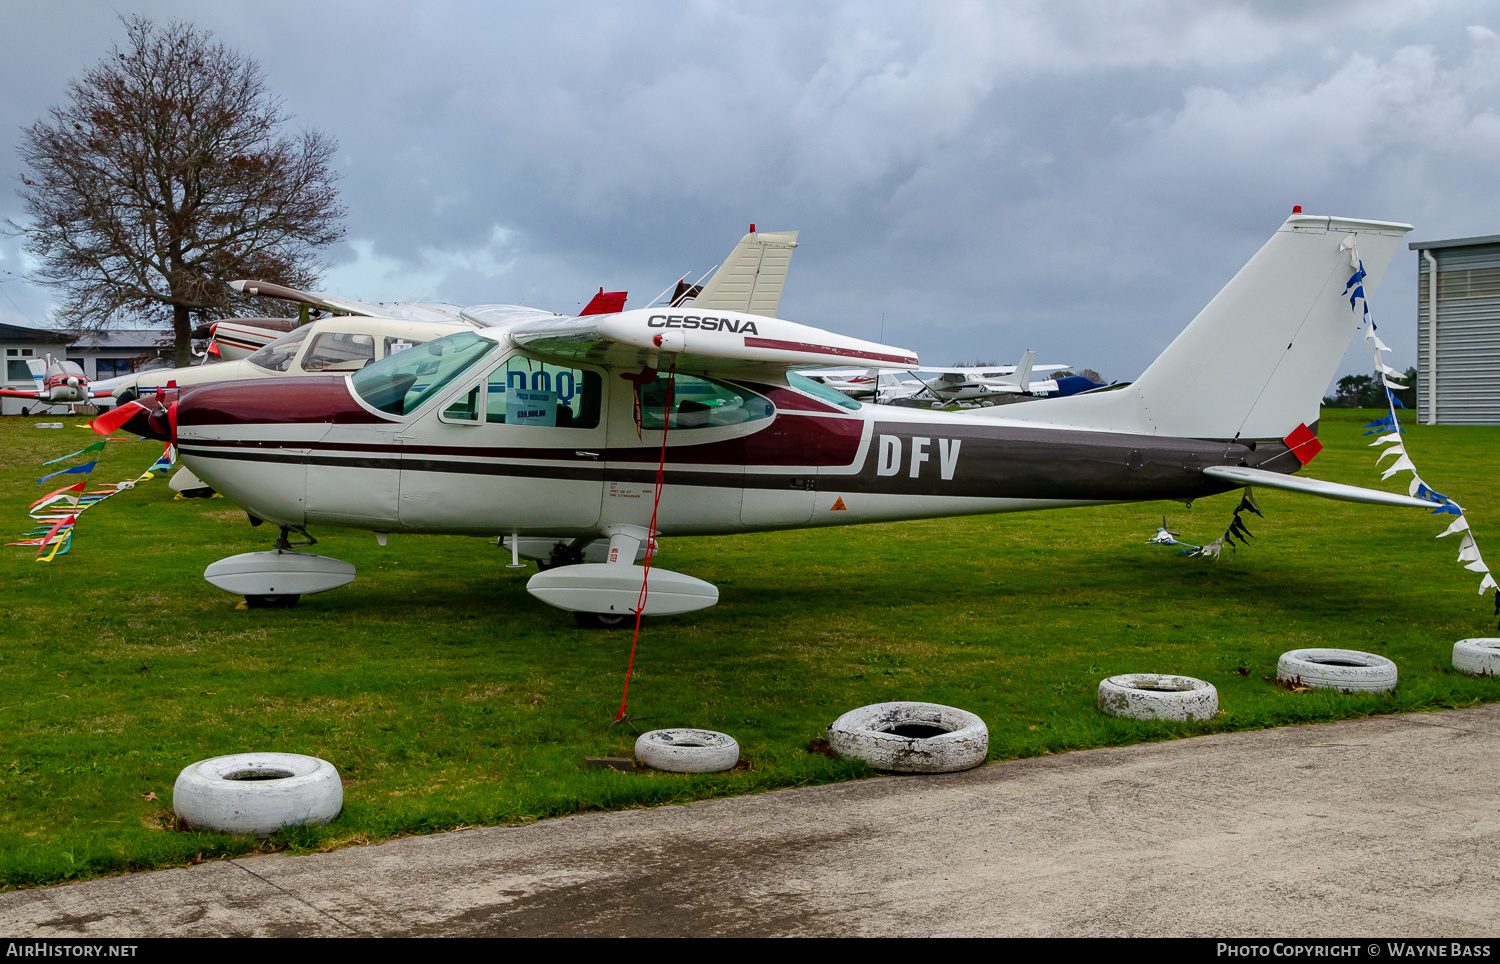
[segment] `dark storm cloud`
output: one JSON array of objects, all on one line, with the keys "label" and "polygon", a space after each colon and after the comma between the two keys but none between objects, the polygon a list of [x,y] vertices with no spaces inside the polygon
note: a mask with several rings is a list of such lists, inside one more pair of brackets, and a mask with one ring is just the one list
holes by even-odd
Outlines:
[{"label": "dark storm cloud", "polygon": [[[1418,239],[1500,232],[1500,211],[1487,188],[1500,142],[1500,49],[1487,5],[976,4],[743,6],[711,3],[536,6],[258,3],[246,6],[155,2],[134,8],[157,18],[187,17],[258,60],[298,121],[338,136],[350,240],[335,253],[327,285],[359,298],[425,297],[462,302],[521,300],[566,312],[599,286],[629,288],[637,305],[687,270],[705,271],[748,227],[803,230],[781,315],[857,335],[884,339],[918,349],[930,363],[1017,356],[1024,347],[1116,377],[1133,377],[1264,241],[1296,202],[1312,211],[1413,221]],[[0,46],[0,174],[15,174],[14,132],[63,97],[63,84],[122,35],[111,13],[89,5],[14,8]],[[1403,250],[1377,300],[1402,364],[1414,360],[1414,261]],[[36,319],[47,313],[47,295],[13,280],[0,286]],[[20,271],[14,240],[2,241],[0,270]],[[2,298],[0,320],[18,320]]]}]

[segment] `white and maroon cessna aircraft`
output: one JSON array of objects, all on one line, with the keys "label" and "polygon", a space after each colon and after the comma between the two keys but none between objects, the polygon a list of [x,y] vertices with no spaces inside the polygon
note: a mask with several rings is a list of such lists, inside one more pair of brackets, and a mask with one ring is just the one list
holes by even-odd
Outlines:
[{"label": "white and maroon cessna aircraft", "polygon": [[[960,413],[865,405],[792,372],[821,364],[907,370],[919,367],[915,353],[757,314],[696,308],[651,308],[570,318],[509,306],[464,308],[463,317],[479,325],[372,363],[352,375],[305,377],[295,382],[234,381],[165,393],[114,416],[131,430],[176,439],[182,459],[205,482],[281,532],[276,550],[231,557],[207,568],[208,581],[263,606],[351,582],[352,565],[291,549],[289,534],[318,526],[356,527],[386,533],[453,533],[505,538],[513,552],[543,561],[527,588],[542,601],[576,612],[582,625],[621,623],[637,609],[659,460],[666,458],[655,532],[671,537],[1155,500],[1189,500],[1254,484],[1359,502],[1432,508],[1421,499],[1293,476],[1319,448],[1309,426],[1358,322],[1345,294],[1353,250],[1363,261],[1373,291],[1409,225],[1296,213],[1131,386],[1122,390]],[[680,613],[714,604],[719,592],[705,581],[652,566],[645,615]]]}]

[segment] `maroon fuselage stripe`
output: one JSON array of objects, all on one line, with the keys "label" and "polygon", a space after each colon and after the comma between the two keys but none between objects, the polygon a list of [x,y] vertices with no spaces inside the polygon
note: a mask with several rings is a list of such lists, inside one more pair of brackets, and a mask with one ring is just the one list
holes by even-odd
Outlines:
[{"label": "maroon fuselage stripe", "polygon": [[183,389],[179,421],[180,426],[308,423],[357,424],[393,424],[400,420],[374,414],[362,406],[349,394],[344,377],[309,376],[293,378],[253,379],[191,386]]},{"label": "maroon fuselage stripe", "polygon": [[746,347],[828,354],[844,357],[914,365],[918,364],[918,359],[913,356],[901,356],[864,352],[848,349],[756,337],[745,336],[744,341]]}]

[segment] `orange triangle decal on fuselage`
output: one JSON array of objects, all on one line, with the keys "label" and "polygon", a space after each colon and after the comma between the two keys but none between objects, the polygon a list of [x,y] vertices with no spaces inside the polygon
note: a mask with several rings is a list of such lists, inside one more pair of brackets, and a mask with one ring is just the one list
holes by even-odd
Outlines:
[{"label": "orange triangle decal on fuselage", "polygon": [[838,497],[829,511],[845,511],[847,507],[845,505],[841,497]]}]

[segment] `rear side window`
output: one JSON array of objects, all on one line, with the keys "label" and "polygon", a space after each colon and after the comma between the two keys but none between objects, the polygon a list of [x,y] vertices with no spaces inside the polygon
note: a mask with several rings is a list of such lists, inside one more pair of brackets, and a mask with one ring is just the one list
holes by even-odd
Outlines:
[{"label": "rear side window", "polygon": [[861,404],[849,396],[827,385],[795,372],[788,371],[786,375],[788,383],[794,389],[835,405],[854,411],[860,410]]}]

